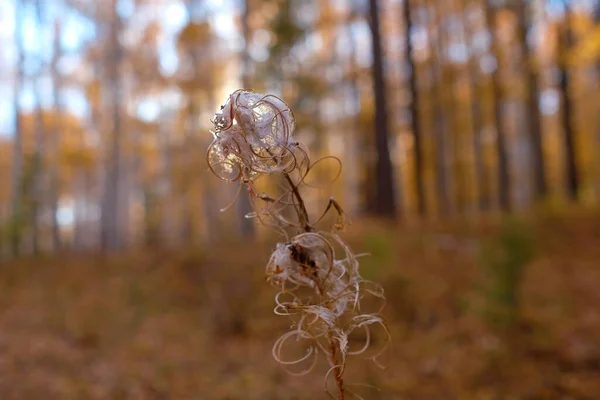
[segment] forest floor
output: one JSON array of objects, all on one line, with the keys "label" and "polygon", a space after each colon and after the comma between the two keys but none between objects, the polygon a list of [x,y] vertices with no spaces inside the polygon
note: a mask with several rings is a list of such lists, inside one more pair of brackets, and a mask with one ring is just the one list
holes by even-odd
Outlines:
[{"label": "forest floor", "polygon": [[[290,376],[272,359],[271,350],[274,341],[289,328],[289,319],[272,315],[274,290],[264,282],[264,266],[273,242],[245,245],[234,241],[203,250],[180,252],[158,250],[111,256],[74,255],[20,260],[0,266],[0,400],[75,399],[287,400],[326,399],[323,387],[324,364],[303,378]],[[375,224],[351,227],[347,235],[355,252],[371,251],[372,257],[362,259],[363,276],[383,283],[389,300],[385,311],[394,343],[390,366],[383,371],[366,361],[351,358],[347,381],[377,386],[379,390],[356,386],[366,400],[392,399],[600,399],[600,213],[577,210],[555,215],[528,217],[524,224],[533,236],[534,257],[524,270],[518,293],[517,314],[509,327],[491,324],[487,310],[493,283],[485,278],[485,249],[494,243],[498,228],[496,223],[477,224],[457,223],[446,226],[393,228]]]}]

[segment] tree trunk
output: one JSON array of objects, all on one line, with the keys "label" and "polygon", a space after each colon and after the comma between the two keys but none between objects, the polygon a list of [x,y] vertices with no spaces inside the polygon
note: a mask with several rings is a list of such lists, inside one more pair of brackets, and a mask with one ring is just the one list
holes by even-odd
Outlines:
[{"label": "tree trunk", "polygon": [[558,54],[560,65],[560,89],[563,101],[562,108],[562,117],[565,152],[565,169],[566,189],[569,200],[574,201],[578,200],[579,184],[577,158],[575,146],[573,113],[569,90],[569,73],[567,64],[564,59],[571,46],[572,38],[570,27],[570,14],[569,5],[565,2],[564,26],[560,33]]},{"label": "tree trunk", "polygon": [[[103,119],[103,94],[100,89],[102,80],[101,67],[98,60],[95,60],[92,69],[93,76],[92,80],[98,84],[97,99],[90,99],[91,114],[90,112],[91,123],[95,130],[98,137],[102,138],[107,130],[106,127],[108,126]],[[98,182],[102,182],[106,167],[106,162],[101,157],[97,157],[97,160],[92,168],[91,176],[95,176],[95,180]],[[94,244],[96,248],[102,248],[103,244],[102,241],[103,220],[96,217],[98,224],[94,227],[96,231],[100,231],[100,235],[90,236],[89,241]],[[104,188],[101,184],[100,187],[96,188],[93,198],[102,197]]]},{"label": "tree trunk", "polygon": [[36,109],[35,114],[36,121],[34,131],[35,148],[32,161],[31,200],[30,220],[32,245],[32,252],[37,255],[40,251],[40,224],[39,211],[44,205],[43,198],[44,194],[43,164],[42,158],[44,153],[44,124],[41,103],[41,94],[39,86],[40,77],[37,77],[35,85],[36,87]]},{"label": "tree trunk", "polygon": [[53,84],[52,94],[54,107],[54,126],[52,132],[51,143],[50,147],[55,156],[49,167],[49,197],[51,217],[51,226],[52,248],[55,253],[61,249],[61,243],[60,228],[57,216],[58,214],[58,205],[60,194],[59,158],[60,146],[62,111],[62,105],[59,93],[59,90],[62,86],[62,80],[57,68],[58,61],[62,53],[60,45],[60,36],[61,32],[60,23],[56,21],[54,29],[53,57],[51,63],[51,72]]},{"label": "tree trunk", "polygon": [[161,242],[166,247],[170,247],[175,244],[176,230],[175,204],[173,179],[174,179],[173,156],[173,150],[169,135],[170,126],[174,124],[174,111],[165,112],[163,119],[164,123],[159,126],[159,141],[161,152],[161,169],[160,178],[161,194],[162,198],[161,205]]},{"label": "tree trunk", "polygon": [[81,166],[75,166],[74,169],[72,182],[71,183],[73,200],[73,231],[72,246],[74,250],[78,252],[84,250],[84,246],[85,240],[84,240],[85,194],[85,169]]},{"label": "tree trunk", "polygon": [[358,196],[360,183],[359,182],[359,166],[363,160],[361,153],[357,149],[357,141],[360,134],[360,91],[357,80],[356,45],[356,39],[351,28],[353,22],[357,14],[353,0],[347,1],[347,11],[345,31],[349,45],[348,63],[349,67],[349,75],[346,81],[346,92],[348,97],[351,101],[351,111],[347,117],[346,127],[348,134],[347,140],[344,140],[344,151],[345,155],[344,174],[345,178],[344,182],[344,186],[346,190],[345,199],[346,211],[351,215],[356,214],[359,210],[359,203]]},{"label": "tree trunk", "polygon": [[[249,52],[249,44],[251,33],[249,24],[250,6],[250,0],[244,0],[244,8],[242,16],[242,31],[244,39],[244,47],[242,51],[241,63],[242,85],[244,89],[252,89],[251,75],[250,66],[251,60]],[[252,211],[252,206],[250,201],[249,194],[243,188],[237,202],[237,212],[238,228],[242,237],[247,238],[252,238],[255,234],[255,226],[253,220],[245,217]]]},{"label": "tree trunk", "polygon": [[196,117],[198,114],[196,106],[197,97],[194,92],[188,99],[188,103],[186,119],[186,128],[183,147],[179,147],[179,151],[184,163],[178,163],[181,167],[178,173],[182,174],[182,190],[181,194],[182,198],[181,217],[181,222],[180,239],[184,245],[190,245],[194,236],[194,225],[192,217],[192,206],[193,202],[192,195],[192,187],[190,166],[192,163],[192,155],[191,148],[194,137],[197,130],[196,123]]},{"label": "tree trunk", "polygon": [[119,40],[119,36],[122,29],[122,22],[117,11],[117,0],[113,0],[111,5],[112,9],[112,15],[110,39],[109,72],[109,79],[112,107],[112,130],[110,138],[110,149],[106,163],[106,171],[103,198],[101,229],[101,249],[110,251],[119,249],[121,245],[121,232],[119,232],[118,214],[119,201],[121,159],[121,110],[122,88],[120,76],[120,68],[123,57],[123,50]]},{"label": "tree trunk", "polygon": [[382,48],[378,6],[378,0],[369,0],[370,24],[372,35],[372,47],[373,63],[372,67],[373,81],[373,86],[375,101],[375,130],[376,152],[377,156],[376,165],[376,199],[373,211],[378,215],[395,218],[396,214],[396,206],[394,197],[393,172],[390,157],[388,135],[389,134],[388,123]]},{"label": "tree trunk", "polygon": [[[483,152],[482,133],[482,107],[480,102],[483,101],[481,94],[481,89],[479,84],[480,74],[479,62],[480,57],[471,51],[468,61],[468,76],[471,110],[471,125],[473,144],[477,205],[480,212],[484,212],[488,210],[490,206],[490,197],[489,172],[486,167]],[[474,34],[469,27],[468,21],[465,21],[465,33],[467,45]],[[467,1],[463,0],[463,9],[467,8]],[[472,47],[468,46],[469,50]]]},{"label": "tree trunk", "polygon": [[459,121],[460,106],[456,103],[459,101],[456,91],[456,80],[457,76],[454,63],[449,58],[449,52],[451,43],[450,36],[452,32],[447,28],[450,23],[446,16],[452,13],[452,0],[439,3],[436,3],[437,7],[434,20],[437,27],[437,52],[439,60],[439,97],[445,113],[444,120],[447,128],[443,143],[443,159],[444,177],[449,199],[447,206],[446,214],[464,211],[466,187],[465,181],[466,177],[461,167],[462,162],[460,140],[462,133],[458,125]]},{"label": "tree trunk", "polygon": [[423,167],[423,155],[422,132],[420,124],[417,72],[415,67],[414,54],[411,38],[411,32],[413,23],[412,18],[410,0],[403,0],[403,15],[405,23],[405,56],[409,71],[409,86],[411,94],[410,110],[411,118],[411,126],[414,142],[414,176],[415,192],[417,199],[417,208],[420,216],[424,217],[426,213],[426,205],[424,188]]},{"label": "tree trunk", "polygon": [[10,242],[11,252],[13,256],[19,255],[21,243],[22,229],[22,216],[23,212],[22,205],[23,194],[22,190],[23,172],[23,155],[22,128],[20,114],[21,112],[19,100],[24,74],[23,69],[24,57],[22,45],[22,16],[23,0],[17,0],[15,4],[15,46],[17,50],[17,69],[15,79],[14,90],[15,128],[13,141],[11,175],[10,208]]},{"label": "tree trunk", "polygon": [[[201,107],[199,107],[200,92],[197,86],[193,86],[188,91],[188,104],[186,120],[186,128],[184,142],[186,144],[182,150],[184,165],[183,188],[182,193],[183,199],[182,214],[181,239],[186,244],[191,243],[196,235],[196,225],[193,220],[193,187],[192,176],[190,168],[193,163],[194,154],[190,150],[191,143],[194,143],[199,129],[198,122]],[[203,54],[198,53],[201,45],[191,45],[187,42],[187,56],[191,62],[193,67],[192,78],[194,82],[198,81],[201,67],[200,62],[205,58],[209,58],[213,56],[208,50]],[[197,0],[187,0],[185,3],[188,15],[191,23],[196,23],[194,16],[196,8],[199,4]],[[212,72],[209,67],[202,73],[211,75]],[[205,47],[210,39],[204,38],[203,44]],[[208,65],[212,66],[209,61]]]},{"label": "tree trunk", "polygon": [[[595,180],[593,183],[595,189],[596,201],[600,203],[600,115],[596,115],[595,126],[595,146],[596,154],[594,168],[596,172],[595,176]],[[596,56],[595,69],[597,79],[596,86],[596,95],[595,99],[596,109],[600,110],[600,79],[597,78],[600,77],[600,54]],[[597,2],[593,12],[594,20],[596,24],[600,24],[600,2]]]},{"label": "tree trunk", "polygon": [[518,35],[523,61],[523,67],[525,71],[525,78],[527,110],[527,123],[526,128],[530,138],[532,158],[532,167],[534,175],[534,188],[537,201],[543,199],[547,193],[547,187],[544,164],[541,125],[539,106],[539,93],[537,68],[533,63],[533,58],[527,40],[528,27],[531,21],[525,0],[513,0],[517,3],[515,12],[518,18]]},{"label": "tree trunk", "polygon": [[[437,10],[435,10],[433,5],[427,5],[428,11],[434,17],[429,19],[428,30],[430,41],[431,60],[430,64],[432,84],[431,85],[433,103],[434,125],[436,180],[437,203],[438,213],[441,217],[448,217],[451,211],[450,188],[450,178],[449,173],[447,148],[448,138],[451,133],[448,129],[448,125],[444,111],[444,103],[445,91],[443,85],[443,66],[441,58],[442,53],[441,48],[439,29],[441,29],[437,21]],[[435,37],[435,46],[433,41],[434,33],[434,28],[438,29],[437,37]]]},{"label": "tree trunk", "polygon": [[[217,237],[214,233],[219,231],[215,228],[219,222],[217,216],[219,212],[219,206],[217,203],[219,199],[218,192],[214,187],[214,176],[207,173],[203,175],[200,189],[203,196],[203,210],[205,229],[206,234],[205,239],[206,243],[214,242]],[[215,86],[210,84],[207,88],[207,103],[213,106],[217,104]]]},{"label": "tree trunk", "polygon": [[[35,80],[35,91],[36,105],[35,116],[36,120],[34,137],[35,139],[35,147],[33,159],[32,194],[31,216],[32,250],[34,254],[38,254],[40,250],[40,225],[39,210],[45,206],[44,198],[45,194],[44,187],[44,175],[43,156],[45,152],[45,138],[44,129],[45,129],[41,99],[42,60],[40,58],[40,69]],[[40,0],[35,0],[37,22],[39,31],[43,23],[42,16],[42,6]],[[43,35],[38,31],[40,37]]]},{"label": "tree trunk", "polygon": [[492,91],[494,99],[494,113],[493,117],[496,130],[496,148],[497,162],[498,184],[498,196],[499,204],[502,210],[507,211],[511,210],[510,191],[510,181],[509,176],[505,134],[504,128],[502,106],[503,96],[500,75],[500,56],[496,36],[496,14],[491,5],[490,0],[486,0],[486,22],[490,33],[491,41],[491,49],[497,64],[492,74]]}]

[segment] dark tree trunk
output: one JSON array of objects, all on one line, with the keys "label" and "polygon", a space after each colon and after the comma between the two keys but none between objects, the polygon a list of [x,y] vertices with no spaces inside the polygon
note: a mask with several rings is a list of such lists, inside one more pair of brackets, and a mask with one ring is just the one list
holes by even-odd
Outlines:
[{"label": "dark tree trunk", "polygon": [[110,147],[109,156],[107,160],[102,209],[101,244],[103,250],[118,250],[121,244],[121,232],[119,232],[118,214],[121,162],[121,110],[122,88],[120,76],[120,68],[123,56],[123,50],[119,40],[122,22],[117,11],[117,0],[113,0],[111,5],[112,18],[111,16],[110,30],[109,81],[112,106],[112,130],[110,138]]},{"label": "dark tree trunk", "polygon": [[[595,146],[596,154],[599,154],[596,158],[595,165],[596,171],[600,170],[600,120],[600,116],[596,116],[596,120],[594,128],[595,132]],[[600,82],[600,53],[596,57],[595,65],[596,81],[597,79],[596,89],[597,91],[595,100],[597,109],[600,109],[600,96],[599,94],[600,90],[598,90]],[[596,174],[595,181],[593,182],[595,190],[596,198],[598,201],[600,198],[600,174]],[[600,1],[597,1],[593,12],[595,24],[600,24]]]},{"label": "dark tree trunk", "polygon": [[369,0],[370,24],[372,35],[372,47],[373,63],[372,67],[373,81],[373,86],[375,101],[375,133],[376,151],[377,157],[375,170],[376,174],[376,198],[373,211],[378,215],[390,217],[395,217],[396,213],[396,207],[394,195],[393,172],[390,157],[388,135],[388,123],[383,62],[382,47],[380,31],[378,4],[378,0]]},{"label": "dark tree trunk", "polygon": [[[481,89],[479,83],[480,76],[479,67],[479,57],[473,52],[469,53],[468,68],[468,77],[471,107],[471,128],[473,136],[473,144],[475,175],[477,191],[477,195],[476,193],[478,209],[483,212],[488,210],[490,206],[489,172],[486,167],[483,154],[482,133],[482,112],[481,101],[483,101],[481,94]],[[473,34],[465,17],[465,33],[467,44],[472,37]],[[463,0],[463,8],[466,9],[467,1]]]},{"label": "dark tree trunk", "polygon": [[439,94],[445,115],[444,118],[447,129],[443,144],[444,148],[444,172],[449,201],[446,207],[446,214],[465,212],[466,175],[462,167],[460,139],[462,134],[459,124],[459,120],[461,111],[455,83],[458,76],[455,65],[449,58],[449,51],[451,44],[450,36],[454,33],[448,27],[452,24],[447,16],[452,14],[452,0],[436,3],[435,19],[438,30],[437,43],[437,51],[440,71],[439,78]]},{"label": "dark tree trunk", "polygon": [[403,5],[403,10],[405,25],[405,44],[406,52],[405,56],[410,75],[409,80],[409,84],[411,95],[410,111],[411,115],[411,128],[414,140],[414,156],[415,162],[414,169],[415,191],[417,198],[418,213],[423,217],[426,213],[426,206],[423,175],[423,153],[422,132],[420,124],[420,115],[419,113],[417,73],[414,60],[414,50],[411,39],[411,32],[413,23],[412,18],[410,0],[404,0]]},{"label": "dark tree trunk", "polygon": [[[565,151],[565,169],[566,189],[568,197],[572,202],[578,200],[579,184],[577,158],[575,146],[573,113],[569,90],[570,83],[568,67],[562,59],[560,62],[560,89],[562,93],[563,104],[562,105],[562,117]],[[565,6],[564,27],[560,33],[558,54],[560,58],[564,58],[571,46],[572,39],[570,27],[570,10],[567,2],[565,2]]]},{"label": "dark tree trunk", "polygon": [[516,0],[516,14],[518,18],[518,34],[523,60],[523,68],[525,71],[525,78],[527,110],[527,123],[526,128],[529,134],[531,146],[535,193],[537,200],[543,199],[547,193],[547,187],[544,164],[541,125],[539,106],[539,97],[538,76],[532,63],[531,51],[528,45],[527,40],[528,25],[530,24],[529,11],[525,0]]},{"label": "dark tree trunk", "polygon": [[[431,49],[431,66],[432,92],[431,97],[433,102],[435,151],[436,179],[436,185],[438,213],[441,217],[448,217],[451,212],[450,185],[450,172],[448,166],[448,146],[450,131],[448,128],[447,116],[444,112],[444,98],[445,96],[443,62],[442,57],[443,51],[440,35],[439,17],[434,5],[427,6],[429,20],[428,27]],[[437,29],[437,35],[434,34],[434,29]]]},{"label": "dark tree trunk", "polygon": [[490,33],[492,43],[491,48],[496,61],[496,65],[492,75],[492,91],[494,99],[494,122],[496,129],[496,142],[498,178],[499,204],[502,210],[507,211],[511,210],[510,191],[510,183],[508,167],[508,163],[502,107],[503,98],[502,87],[500,77],[500,56],[496,36],[496,12],[492,10],[493,6],[487,0],[486,7],[486,20]]}]

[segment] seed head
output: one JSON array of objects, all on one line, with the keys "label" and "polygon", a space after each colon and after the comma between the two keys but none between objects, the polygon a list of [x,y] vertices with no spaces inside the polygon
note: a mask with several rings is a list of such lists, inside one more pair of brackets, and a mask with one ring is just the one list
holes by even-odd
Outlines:
[{"label": "seed head", "polygon": [[212,121],[214,126],[213,134],[214,139],[208,150],[208,164],[212,171],[220,178],[229,181],[235,181],[242,178],[249,180],[259,174],[268,174],[285,172],[295,168],[294,150],[297,146],[292,137],[295,126],[294,117],[289,107],[284,101],[273,95],[263,95],[244,90],[238,90],[230,95],[225,103]]}]

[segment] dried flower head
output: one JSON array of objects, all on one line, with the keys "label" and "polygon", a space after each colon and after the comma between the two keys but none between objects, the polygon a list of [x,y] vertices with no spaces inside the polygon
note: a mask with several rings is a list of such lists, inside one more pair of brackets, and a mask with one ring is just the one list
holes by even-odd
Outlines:
[{"label": "dried flower head", "polygon": [[[390,346],[389,334],[380,313],[386,298],[380,285],[361,279],[358,259],[336,232],[345,228],[345,214],[339,203],[332,197],[320,217],[311,221],[300,190],[316,187],[306,182],[307,175],[320,162],[333,159],[341,169],[340,159],[325,156],[311,164],[307,152],[293,139],[294,117],[288,105],[276,96],[258,94],[240,89],[231,95],[214,118],[213,141],[208,150],[207,159],[210,169],[220,178],[227,181],[238,181],[248,189],[254,211],[247,215],[282,233],[286,241],[277,244],[266,267],[266,279],[280,290],[276,297],[275,314],[292,317],[292,329],[277,340],[273,349],[274,358],[285,367],[303,369],[289,372],[296,374],[308,373],[316,364],[319,354],[324,354],[331,367],[325,378],[326,390],[333,399],[328,383],[330,377],[334,378],[338,393],[337,400],[344,400],[344,393],[353,393],[343,381],[347,356],[365,354],[381,366],[379,358]],[[255,192],[255,180],[259,175],[281,174],[285,179],[287,188],[281,185],[278,195]],[[309,345],[307,353],[295,360],[284,360],[283,351],[292,337]],[[330,232],[318,231],[317,226],[329,211],[336,211],[337,217]],[[386,338],[379,342],[380,350],[372,350],[372,330],[378,326]],[[350,348],[350,335],[357,330],[364,330],[362,346]],[[365,311],[364,303],[379,303],[372,311]],[[296,218],[290,216],[289,210],[294,211]]]},{"label": "dried flower head", "polygon": [[[281,336],[275,344],[273,351],[275,358],[285,366],[310,364],[300,372],[307,374],[315,364],[319,353],[325,354],[331,363],[332,373],[336,370],[336,376],[341,376],[344,370],[347,356],[364,354],[371,348],[371,328],[378,325],[386,335],[383,346],[379,350],[371,352],[369,358],[381,366],[380,358],[390,346],[389,335],[380,315],[385,299],[383,289],[377,284],[362,279],[359,273],[359,264],[357,258],[337,234],[321,232],[310,232],[297,235],[289,243],[278,243],[266,267],[266,279],[281,290],[276,297],[275,314],[294,317],[294,324],[291,331]],[[282,361],[283,348],[291,337],[311,342],[308,354],[293,361]],[[364,329],[364,343],[356,349],[349,349],[349,336],[357,329]],[[361,303],[367,296],[380,302],[371,313],[362,310]],[[322,339],[329,341],[334,348],[324,346]],[[336,255],[334,246],[342,250],[343,255]]]},{"label": "dried flower head", "polygon": [[294,151],[298,145],[292,138],[295,126],[294,117],[289,107],[284,101],[273,95],[263,95],[243,90],[239,90],[231,94],[212,121],[214,126],[213,134],[214,140],[208,150],[208,164],[215,174],[224,180],[233,181],[240,179],[251,180],[256,174],[268,174],[284,172],[293,169],[295,165]]}]

